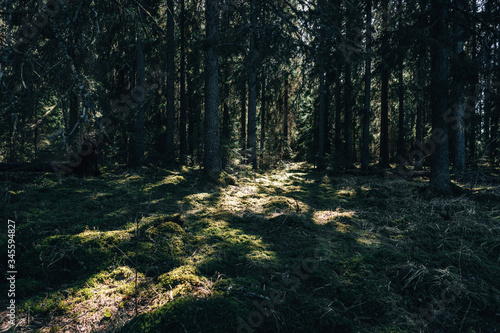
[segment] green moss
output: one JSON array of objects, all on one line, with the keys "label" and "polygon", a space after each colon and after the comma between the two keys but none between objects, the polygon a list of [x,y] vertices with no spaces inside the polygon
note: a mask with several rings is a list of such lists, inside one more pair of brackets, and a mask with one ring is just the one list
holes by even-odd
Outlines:
[{"label": "green moss", "polygon": [[[108,330],[115,330],[124,313],[132,313],[135,296],[143,312],[123,328],[123,332],[216,332],[235,331],[261,314],[263,323],[251,328],[258,332],[355,332],[359,331],[384,332],[447,331],[456,331],[456,323],[463,323],[463,330],[494,330],[500,303],[499,228],[498,197],[492,190],[485,196],[467,193],[460,197],[426,199],[417,194],[422,181],[399,178],[357,177],[324,174],[305,164],[291,163],[279,169],[257,172],[245,167],[214,181],[203,178],[198,170],[185,168],[176,172],[147,166],[128,174],[106,172],[106,177],[92,179],[56,178],[49,175],[21,178],[9,188],[12,196],[6,211],[17,212],[19,255],[17,288],[20,316],[29,311],[43,322],[45,331],[58,325],[51,317],[110,325]],[[426,322],[420,313],[428,305],[441,305],[434,321]],[[478,193],[489,184],[456,182],[462,188],[477,186]],[[7,238],[0,235],[0,247],[5,247]],[[226,184],[229,176],[234,177],[236,185]],[[441,216],[444,211],[453,212],[447,220]],[[279,301],[271,301],[274,293],[281,295]],[[451,292],[454,298],[441,299]]]}]

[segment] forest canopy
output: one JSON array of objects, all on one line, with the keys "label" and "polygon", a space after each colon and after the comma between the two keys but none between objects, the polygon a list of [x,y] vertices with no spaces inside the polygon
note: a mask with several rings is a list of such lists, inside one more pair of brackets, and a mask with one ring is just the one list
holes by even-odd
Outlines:
[{"label": "forest canopy", "polygon": [[[136,166],[146,160],[185,165],[200,165],[209,173],[216,173],[233,163],[250,163],[254,168],[274,165],[282,159],[308,160],[320,167],[349,168],[356,165],[365,170],[373,166],[419,169],[432,163],[431,186],[442,193],[450,190],[449,167],[460,173],[480,162],[498,163],[499,6],[497,1],[436,0],[294,1],[214,1],[127,1],[100,2],[81,0],[16,1],[8,0],[1,3],[1,131],[0,158],[3,162],[68,162],[72,165],[78,164],[82,142],[92,142],[102,163],[114,161]],[[67,163],[55,169],[71,171]]]}]

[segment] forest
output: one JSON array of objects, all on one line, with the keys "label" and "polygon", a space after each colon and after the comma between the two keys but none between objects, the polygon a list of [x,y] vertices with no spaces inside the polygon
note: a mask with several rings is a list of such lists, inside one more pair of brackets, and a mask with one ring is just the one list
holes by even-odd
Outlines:
[{"label": "forest", "polygon": [[2,281],[0,285],[0,332],[497,332],[500,326],[500,6],[499,0],[108,0],[2,0],[0,7],[0,241]]}]

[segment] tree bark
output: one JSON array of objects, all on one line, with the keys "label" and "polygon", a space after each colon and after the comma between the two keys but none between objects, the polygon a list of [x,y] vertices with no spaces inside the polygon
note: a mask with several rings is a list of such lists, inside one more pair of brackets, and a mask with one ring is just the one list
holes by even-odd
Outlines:
[{"label": "tree bark", "polygon": [[185,31],[186,27],[185,18],[186,13],[185,6],[185,0],[181,0],[180,3],[181,8],[180,19],[180,109],[179,132],[179,150],[180,162],[182,166],[186,163],[187,147],[187,139],[186,135],[187,125],[186,86],[186,60],[185,51],[186,37]]},{"label": "tree bark", "polygon": [[[403,58],[399,59],[398,79],[399,83],[398,92],[398,133],[397,152],[398,156],[404,157],[406,153],[405,144],[405,123],[404,100],[404,83],[403,72],[404,68],[403,62]],[[403,57],[403,55],[400,56]]]},{"label": "tree bark", "polygon": [[134,162],[139,163],[143,160],[145,148],[145,136],[144,119],[145,117],[144,104],[146,92],[144,88],[145,72],[145,61],[144,48],[142,39],[142,27],[144,16],[143,11],[143,1],[140,1],[138,22],[136,34],[137,42],[136,50],[137,54],[136,63],[136,78],[135,91],[138,108],[135,118],[134,129],[135,139],[134,144]]},{"label": "tree bark", "polygon": [[267,113],[266,106],[266,82],[265,69],[262,74],[261,98],[261,135],[260,139],[261,161],[261,165],[263,164],[264,158],[265,143],[267,126],[266,128],[267,123],[266,116],[267,118],[266,111]]},{"label": "tree bark", "polygon": [[289,82],[287,77],[284,82],[283,103],[283,137],[284,141],[283,150],[283,158],[288,160],[289,156],[290,158],[288,150],[289,146],[289,138],[288,140],[289,132],[289,128],[288,124],[289,120],[288,99],[288,91],[289,87],[288,86]]},{"label": "tree bark", "polygon": [[431,74],[431,92],[432,114],[432,135],[431,139],[435,148],[431,158],[431,172],[429,188],[431,192],[442,194],[451,194],[451,184],[449,167],[448,134],[448,124],[445,120],[445,116],[448,106],[448,88],[449,66],[448,60],[449,52],[448,48],[446,44],[449,38],[447,25],[448,11],[448,0],[432,0],[431,5],[431,13],[432,23],[431,34],[432,42],[431,53],[432,57]]},{"label": "tree bark", "polygon": [[361,165],[362,170],[367,170],[369,167],[369,148],[370,142],[369,138],[370,134],[369,132],[371,113],[371,43],[372,35],[371,31],[372,9],[372,0],[366,0],[366,52],[365,75],[364,107],[362,125],[362,142]]},{"label": "tree bark", "polygon": [[257,7],[256,0],[252,0],[251,5],[251,23],[250,42],[249,65],[249,75],[248,77],[249,81],[248,86],[249,90],[248,113],[248,147],[250,150],[250,159],[249,161],[255,170],[257,167],[257,157],[256,134],[256,125],[257,103],[257,59],[258,55],[257,46]]},{"label": "tree bark", "polygon": [[229,68],[229,64],[226,60],[224,67],[224,88],[223,95],[224,93],[223,102],[223,116],[222,123],[221,144],[223,148],[222,151],[222,164],[225,168],[229,163],[229,154],[230,132],[230,116],[229,105],[230,91],[229,78],[230,72]]},{"label": "tree bark", "polygon": [[325,80],[324,65],[323,60],[320,60],[320,66],[319,79],[320,83],[319,88],[319,110],[318,133],[318,168],[321,169],[324,167],[325,143],[325,124],[326,108],[325,85]]},{"label": "tree bark", "polygon": [[247,147],[247,138],[246,131],[247,125],[246,102],[247,91],[246,90],[246,84],[244,80],[240,91],[240,104],[241,108],[240,121],[240,145],[244,159],[246,154],[246,152],[245,151]]},{"label": "tree bark", "polygon": [[[470,98],[467,99],[465,105],[466,110],[468,110],[470,115],[468,124],[467,139],[469,150],[469,161],[475,164],[477,160],[476,151],[476,134],[477,122],[476,105],[476,101],[479,97],[478,90],[478,84],[479,74],[476,69],[472,74],[471,78],[470,87]],[[473,34],[472,38],[471,53],[472,58],[475,63],[478,61],[477,43],[477,35]],[[477,11],[476,1],[472,1],[472,15],[475,16]],[[474,31],[478,25],[473,25],[473,29]]]},{"label": "tree bark", "polygon": [[346,62],[345,67],[345,77],[344,100],[344,137],[345,143],[344,150],[346,166],[348,168],[352,167],[353,161],[353,151],[352,128],[352,121],[351,96],[352,92],[351,75],[351,71],[350,64]]},{"label": "tree bark", "polygon": [[[425,52],[420,52],[417,64],[417,78],[418,82],[417,84],[418,88],[417,99],[418,99],[417,104],[416,127],[415,131],[416,139],[415,147],[422,147],[423,143],[422,136],[423,124],[424,102],[424,90],[425,74],[424,70],[425,60]],[[422,170],[423,161],[424,157],[422,152],[421,154],[416,154],[415,168],[418,170]]]},{"label": "tree bark", "polygon": [[380,145],[380,166],[383,168],[389,168],[389,130],[388,109],[389,87],[389,79],[390,75],[389,71],[387,55],[388,49],[387,33],[388,19],[388,2],[385,1],[382,25],[382,36],[381,57],[382,61],[381,78],[381,122]]},{"label": "tree bark", "polygon": [[342,127],[342,117],[341,119],[342,111],[342,91],[341,78],[340,80],[341,74],[341,69],[338,69],[336,76],[335,89],[335,102],[336,106],[335,117],[335,139],[334,137],[335,151],[337,152],[341,152],[342,141],[341,137]]},{"label": "tree bark", "polygon": [[174,0],[167,0],[167,48],[166,52],[167,62],[167,101],[166,124],[166,160],[169,164],[175,161],[174,133],[175,131],[175,59],[175,42],[174,9]]},{"label": "tree bark", "polygon": [[455,36],[457,39],[454,57],[456,68],[454,75],[456,92],[455,97],[457,98],[454,112],[455,120],[453,127],[455,131],[454,157],[453,170],[456,173],[463,173],[466,169],[465,122],[464,124],[465,108],[464,97],[465,89],[464,74],[461,69],[464,54],[464,30],[461,26],[463,20],[463,16],[461,12],[464,8],[464,4],[462,0],[457,0],[456,4],[457,4],[455,32]]},{"label": "tree bark", "polygon": [[204,171],[206,175],[218,178],[221,171],[220,141],[219,126],[218,101],[218,56],[216,50],[218,39],[218,0],[206,0],[206,58],[205,73],[206,77],[205,82],[205,132]]}]

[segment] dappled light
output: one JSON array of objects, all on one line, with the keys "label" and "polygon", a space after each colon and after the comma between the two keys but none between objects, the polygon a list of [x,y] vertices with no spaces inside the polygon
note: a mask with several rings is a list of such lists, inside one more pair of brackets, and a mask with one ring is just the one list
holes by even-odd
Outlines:
[{"label": "dappled light", "polygon": [[[189,169],[179,172],[164,172],[161,177],[150,177],[146,169],[122,180],[109,173],[100,180],[64,179],[60,185],[50,176],[44,176],[25,189],[23,198],[15,190],[11,208],[17,210],[22,232],[18,237],[26,244],[19,269],[24,275],[18,282],[18,291],[22,301],[18,311],[31,317],[20,324],[27,327],[38,321],[44,327],[55,327],[63,330],[104,331],[122,327],[123,331],[151,331],[159,325],[197,330],[203,325],[236,330],[252,322],[251,315],[256,311],[262,315],[264,331],[302,326],[302,310],[321,321],[308,324],[315,329],[329,327],[341,317],[346,318],[341,327],[352,327],[353,320],[365,316],[379,325],[390,325],[394,318],[409,331],[435,322],[421,314],[437,303],[443,308],[436,318],[451,318],[457,310],[463,314],[470,304],[481,302],[494,306],[499,295],[495,291],[482,300],[475,296],[498,286],[499,258],[500,212],[490,197],[480,197],[473,189],[468,196],[425,198],[418,194],[422,180],[340,177],[316,171],[305,163],[290,163],[281,169],[262,171],[244,171],[237,184],[222,186],[207,182]],[[219,312],[224,308],[224,317],[210,323],[210,314]],[[70,213],[69,199],[79,206],[79,216]],[[35,204],[32,200],[41,193],[50,194]],[[459,186],[469,186],[457,180]]]}]

